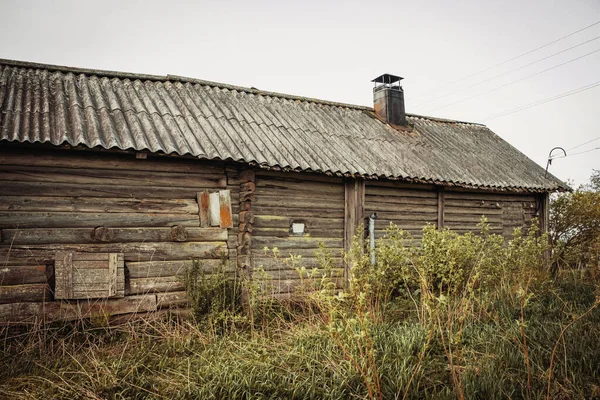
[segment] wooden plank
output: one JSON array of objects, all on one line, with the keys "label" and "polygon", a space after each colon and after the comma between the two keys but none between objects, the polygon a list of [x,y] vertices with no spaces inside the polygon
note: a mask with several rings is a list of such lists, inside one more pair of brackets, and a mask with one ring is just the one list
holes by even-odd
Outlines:
[{"label": "wooden plank", "polygon": [[499,215],[503,214],[502,208],[490,207],[463,207],[451,206],[446,202],[445,207],[446,213],[451,214],[472,214]]},{"label": "wooden plank", "polygon": [[261,194],[266,194],[292,192],[298,191],[302,192],[306,191],[313,192],[328,193],[342,195],[343,193],[343,186],[340,181],[335,183],[327,182],[299,181],[294,180],[262,178],[256,182],[256,193]]},{"label": "wooden plank", "polygon": [[[311,238],[344,238],[344,229],[342,228],[335,229],[331,228],[311,228],[304,230],[307,232],[303,236]],[[261,227],[252,229],[252,236],[264,236],[282,238],[287,238],[291,236],[289,228],[268,228]]]},{"label": "wooden plank", "polygon": [[415,221],[430,222],[437,223],[437,209],[436,212],[417,212],[407,211],[402,213],[382,211],[377,213],[379,219],[389,220],[408,221]]},{"label": "wooden plank", "polygon": [[434,191],[419,190],[399,189],[367,186],[366,187],[366,196],[373,195],[392,197],[406,197],[427,198],[431,198],[436,199],[438,194]]},{"label": "wooden plank", "polygon": [[202,228],[206,228],[210,227],[209,212],[209,208],[210,200],[208,191],[204,189],[204,191],[197,193],[197,199],[199,207],[199,211],[200,225]]},{"label": "wooden plank", "polygon": [[80,300],[69,303],[63,302],[37,303],[17,303],[0,305],[0,322],[7,323],[11,322],[16,323],[24,323],[40,321],[50,322],[62,320],[75,320],[99,316],[104,317],[110,315],[126,314],[131,313],[157,311],[156,295],[142,295],[140,296],[129,296],[117,299],[89,300]]},{"label": "wooden plank", "polygon": [[373,212],[385,212],[400,213],[409,212],[416,213],[414,212],[429,213],[436,213],[437,215],[438,208],[437,204],[431,205],[403,204],[383,203],[365,203],[365,211],[368,215]]},{"label": "wooden plank", "polygon": [[56,251],[55,256],[55,299],[70,299],[73,294],[73,251],[65,250],[60,251]]},{"label": "wooden plank", "polygon": [[340,209],[320,209],[315,207],[303,208],[281,206],[277,207],[263,206],[253,205],[252,209],[255,215],[268,216],[285,216],[293,218],[302,218],[306,217],[339,219],[343,221],[344,215],[344,211],[343,207]]},{"label": "wooden plank", "polygon": [[[290,269],[294,268],[290,264],[289,260],[283,259],[276,259],[261,252],[254,252],[257,253],[253,257],[255,267],[261,267],[266,271],[281,269]],[[296,261],[298,266],[309,269],[316,268],[322,268],[323,266],[319,264],[319,259],[313,256],[308,256]],[[332,264],[341,269],[343,262],[343,257],[332,257]]]},{"label": "wooden plank", "polygon": [[127,295],[154,293],[175,292],[185,290],[185,286],[183,278],[179,276],[168,276],[166,277],[136,278],[130,279],[129,283],[129,287],[126,291]]},{"label": "wooden plank", "polygon": [[265,247],[271,248],[276,247],[282,250],[309,249],[318,249],[320,243],[324,244],[326,248],[344,249],[344,238],[316,238],[301,236],[292,236],[287,238],[265,237],[254,236],[252,239],[252,246],[256,249],[262,249]]},{"label": "wooden plank", "polygon": [[437,206],[437,198],[411,197],[388,196],[376,195],[370,195],[370,194],[366,196],[366,204],[370,206],[389,203],[394,204],[412,205],[416,205]]},{"label": "wooden plank", "polygon": [[432,184],[412,183],[403,182],[399,181],[387,180],[368,180],[366,182],[368,190],[372,188],[390,188],[398,190],[402,189],[415,190],[430,191],[434,191],[438,188]]},{"label": "wooden plank", "polygon": [[220,197],[218,191],[213,193],[209,193],[209,210],[208,208],[210,226],[220,226],[220,206],[219,201]]},{"label": "wooden plank", "polygon": [[0,304],[24,302],[39,302],[50,301],[52,298],[50,287],[47,283],[42,283],[40,284],[29,284],[5,286],[0,286]]},{"label": "wooden plank", "polygon": [[219,196],[219,201],[220,211],[219,209],[220,216],[219,221],[220,219],[220,228],[233,228],[231,203],[230,192],[229,190],[221,190],[218,192]]},{"label": "wooden plank", "polygon": [[344,221],[342,219],[320,218],[295,218],[287,216],[256,215],[254,218],[253,228],[284,228],[289,232],[292,222],[301,222],[305,224],[305,229],[319,229],[317,228],[326,229],[343,229],[344,225]]},{"label": "wooden plank", "polygon": [[177,291],[179,292],[158,293],[156,294],[157,302],[157,309],[163,309],[180,307],[184,307],[189,305],[190,300],[185,291]]},{"label": "wooden plank", "polygon": [[76,152],[72,150],[61,150],[57,149],[47,150],[27,148],[21,149],[0,147],[0,165],[20,165],[40,167],[54,167],[80,169],[96,165],[100,166],[104,169],[159,172],[174,172],[188,175],[199,174],[224,174],[224,163],[215,160],[207,161],[195,159],[191,160],[178,157],[152,157],[142,161],[136,159],[130,155],[99,153],[94,151]]},{"label": "wooden plank", "polygon": [[439,229],[443,229],[444,225],[445,213],[445,202],[444,200],[445,196],[445,192],[442,186],[438,188],[437,209],[437,228]]},{"label": "wooden plank", "polygon": [[53,264],[56,251],[91,253],[124,253],[124,261],[143,261],[173,259],[219,259],[222,253],[227,251],[226,242],[186,242],[156,243],[135,242],[129,243],[77,244],[49,245],[14,245],[10,247],[0,247],[0,260],[4,260],[5,265],[25,264],[29,263],[36,264]]},{"label": "wooden plank", "polygon": [[266,178],[271,179],[275,178],[290,181],[296,181],[301,182],[305,181],[314,182],[321,182],[343,184],[343,178],[339,177],[333,177],[315,173],[295,172],[296,171],[283,172],[267,170],[257,170],[256,173],[256,180],[257,184],[261,181],[259,180]]},{"label": "wooden plank", "polygon": [[59,183],[0,181],[0,192],[5,196],[22,196],[26,195],[35,196],[51,196],[64,197],[67,192],[70,196],[77,197],[124,197],[150,199],[158,199],[162,198],[171,199],[183,199],[188,198],[193,199],[200,188],[157,187],[155,186],[142,186],[106,185]]},{"label": "wooden plank", "polygon": [[259,206],[274,207],[299,208],[320,209],[334,209],[343,210],[344,206],[344,196],[337,197],[314,195],[315,196],[308,195],[300,197],[284,197],[280,194],[276,194],[274,195],[267,195],[257,196],[255,199],[255,205]]},{"label": "wooden plank", "polygon": [[117,292],[117,280],[118,258],[118,254],[114,253],[109,253],[108,272],[108,297],[116,296]]},{"label": "wooden plank", "polygon": [[191,226],[198,226],[198,220],[196,216],[189,214],[185,214],[121,213],[81,213],[59,212],[0,212],[0,226],[7,228],[55,228],[70,227],[68,228],[103,226],[110,227],[169,227],[174,225]]},{"label": "wooden plank", "polygon": [[517,202],[528,201],[530,202],[535,201],[535,196],[531,194],[507,194],[497,193],[475,192],[460,192],[449,189],[447,189],[446,194],[446,199],[467,200],[473,200],[489,202]]},{"label": "wooden plank", "polygon": [[0,286],[45,283],[47,282],[47,265],[36,265],[14,266],[6,266],[2,265],[0,268]]},{"label": "wooden plank", "polygon": [[158,261],[132,262],[128,262],[126,266],[130,278],[146,278],[183,275],[188,269],[193,268],[196,263],[205,273],[209,273],[220,267],[222,263],[222,260],[213,259],[215,260],[201,260],[196,261],[192,260],[180,260]]},{"label": "wooden plank", "polygon": [[54,197],[32,196],[0,196],[0,211],[25,211],[68,212],[113,213],[147,213],[186,214],[197,214],[198,210],[198,205],[194,199],[145,199],[114,197],[107,197],[103,198],[95,197]]},{"label": "wooden plank", "polygon": [[54,167],[38,167],[6,165],[0,165],[0,181],[7,181],[55,183],[66,183],[84,185],[91,184],[102,185],[119,184],[117,185],[138,186],[177,187],[202,188],[224,188],[226,184],[226,178],[224,174],[212,175],[205,174],[199,175],[153,171],[144,175],[136,171],[124,170],[112,170],[86,167],[77,169]]}]

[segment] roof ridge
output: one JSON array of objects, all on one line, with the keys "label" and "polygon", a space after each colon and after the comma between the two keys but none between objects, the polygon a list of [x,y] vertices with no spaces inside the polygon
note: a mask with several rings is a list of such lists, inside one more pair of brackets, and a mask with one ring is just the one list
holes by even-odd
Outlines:
[{"label": "roof ridge", "polygon": [[[364,106],[295,95],[263,90],[258,89],[212,81],[175,75],[158,75],[106,70],[75,67],[7,59],[0,59],[0,65],[4,65],[24,68],[39,69],[43,69],[60,72],[93,75],[101,77],[140,80],[147,80],[161,82],[174,82],[198,84],[223,89],[233,90],[258,95],[301,101],[335,107],[347,108],[370,112],[374,112],[373,107]],[[426,116],[416,114],[406,113],[408,117],[425,119],[437,122],[448,123],[457,123],[481,126],[485,126],[484,124]]]}]

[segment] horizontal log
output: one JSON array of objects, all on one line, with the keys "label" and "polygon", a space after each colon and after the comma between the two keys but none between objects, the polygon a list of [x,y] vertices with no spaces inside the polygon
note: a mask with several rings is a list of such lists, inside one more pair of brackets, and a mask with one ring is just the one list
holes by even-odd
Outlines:
[{"label": "horizontal log", "polygon": [[137,159],[131,154],[124,155],[120,154],[100,154],[92,151],[76,152],[69,150],[54,150],[0,148],[0,165],[22,165],[36,167],[54,167],[80,169],[96,165],[100,166],[104,169],[119,170],[163,172],[176,172],[186,174],[214,174],[225,173],[224,164],[217,161],[189,160],[173,157],[150,157],[146,159]]},{"label": "horizontal log", "polygon": [[286,198],[279,195],[264,195],[260,196],[255,196],[255,202],[256,206],[296,208],[321,209],[344,209],[343,197],[337,198],[325,196],[317,196],[319,195],[304,197],[292,197]]},{"label": "horizontal log", "polygon": [[94,168],[86,167],[77,169],[56,167],[37,167],[5,165],[0,165],[0,181],[59,183],[67,183],[83,185],[91,184],[102,185],[114,184],[132,186],[182,187],[197,188],[223,188],[227,185],[224,173],[214,175],[202,174],[187,175],[189,174],[154,171],[150,173],[141,174],[137,171],[106,169],[101,169],[101,164]]},{"label": "horizontal log", "polygon": [[158,198],[177,199],[190,199],[195,198],[197,192],[204,188],[155,187],[157,186],[130,186],[115,184],[107,185],[64,183],[28,182],[8,181],[0,181],[0,192],[5,196],[53,196],[64,197],[67,195],[74,197],[98,197],[150,199]]},{"label": "horizontal log", "polygon": [[301,182],[305,181],[314,182],[322,182],[338,184],[343,184],[343,178],[339,177],[335,177],[327,176],[323,174],[299,172],[292,171],[288,172],[284,172],[265,170],[257,170],[256,173],[256,179],[257,185],[262,178],[273,179],[279,179],[287,181],[294,181]]},{"label": "horizontal log", "polygon": [[[304,267],[308,269],[317,268],[323,268],[324,266],[320,264],[320,260],[313,256],[300,258],[299,260],[295,260],[293,266],[289,259],[275,258],[264,254],[264,252],[254,252],[253,259],[253,264],[254,268],[262,267],[265,271],[269,271],[279,269],[289,269],[299,267]],[[332,266],[341,268],[343,264],[343,257],[332,257]]]},{"label": "horizontal log", "polygon": [[0,286],[29,284],[46,283],[48,279],[47,274],[47,265],[36,265],[14,266],[4,266],[0,266]]},{"label": "horizontal log", "polygon": [[266,279],[269,281],[281,280],[310,279],[319,279],[325,276],[338,278],[343,277],[345,272],[343,268],[336,268],[326,271],[320,268],[312,268],[304,270],[301,277],[301,273],[295,269],[285,269],[265,270],[264,275],[259,275],[255,273],[255,279]]},{"label": "horizontal log", "polygon": [[437,214],[437,210],[438,208],[436,204],[432,205],[408,204],[380,203],[373,203],[365,202],[365,210],[366,214],[374,212],[381,213],[379,212],[402,213],[433,213]]},{"label": "horizontal log", "polygon": [[410,211],[400,212],[391,212],[385,211],[377,212],[377,220],[388,220],[411,221],[433,222],[437,222],[437,208],[435,212],[414,212]]},{"label": "horizontal log", "polygon": [[421,230],[428,224],[436,226],[437,221],[433,220],[427,221],[415,221],[397,220],[377,219],[375,223],[376,229],[381,229],[382,230],[390,228],[391,223],[392,224],[401,229],[406,230]]},{"label": "horizontal log", "polygon": [[[293,293],[303,290],[310,290],[314,287],[313,284],[318,282],[318,280],[304,279],[275,279],[271,280],[266,280],[260,283],[265,294],[270,294]],[[340,289],[344,287],[345,279],[341,277],[337,278],[332,278],[336,288]]]},{"label": "horizontal log", "polygon": [[317,238],[302,236],[290,236],[292,237],[281,239],[282,238],[264,237],[252,237],[252,244],[253,248],[260,249],[267,247],[272,248],[276,247],[282,250],[306,249],[318,249],[321,243],[327,248],[343,249],[343,238]]},{"label": "horizontal log", "polygon": [[150,213],[146,214],[140,213],[85,213],[63,212],[18,212],[0,212],[0,227],[5,228],[34,228],[41,227],[45,228],[78,227],[95,227],[99,226],[114,227],[161,227],[177,225],[190,226],[198,226],[199,222],[198,217],[191,214],[168,214]]},{"label": "horizontal log", "polygon": [[308,208],[298,208],[282,206],[277,207],[267,206],[262,206],[254,204],[253,203],[252,208],[253,213],[257,216],[284,216],[292,218],[307,218],[305,217],[324,218],[339,219],[344,217],[343,205],[341,209],[320,209],[312,207]]},{"label": "horizontal log", "polygon": [[163,309],[180,307],[184,307],[189,305],[190,300],[185,291],[177,291],[179,292],[159,293],[156,294],[157,301],[157,305],[158,309]]},{"label": "horizontal log", "polygon": [[300,220],[299,219],[285,216],[271,216],[255,215],[253,227],[280,228],[286,228],[289,230],[293,222],[300,222],[304,223],[306,229],[317,228],[322,228],[343,229],[344,223],[343,219],[321,218],[308,218]]},{"label": "horizontal log", "polygon": [[366,180],[366,188],[382,188],[405,189],[411,190],[430,191],[436,191],[438,188],[434,185],[430,184],[412,183],[401,182],[397,181],[377,180]]},{"label": "horizontal log", "polygon": [[227,251],[226,242],[202,242],[142,243],[129,243],[86,244],[82,245],[74,244],[50,245],[14,245],[10,247],[0,247],[0,260],[13,261],[12,266],[18,263],[46,264],[53,264],[56,251],[70,251],[86,253],[124,253],[124,261],[142,261],[176,259],[220,259],[221,255]]},{"label": "horizontal log", "polygon": [[105,317],[111,315],[156,311],[157,309],[156,295],[142,295],[140,296],[130,296],[118,299],[86,300],[67,302],[31,303],[22,303],[4,304],[0,305],[0,322],[7,323],[32,323],[40,321],[50,322],[62,320],[75,320],[94,317]]},{"label": "horizontal log", "polygon": [[121,198],[75,197],[50,197],[28,196],[0,196],[0,211],[25,211],[68,212],[113,213],[137,213],[198,214],[198,205],[194,199],[149,199]]},{"label": "horizontal log", "polygon": [[[304,236],[315,238],[343,238],[344,232],[343,228],[336,229],[328,228],[306,228]],[[258,228],[254,228],[252,232],[252,236],[255,237],[263,236],[280,238],[295,237],[290,232],[289,228],[264,228],[260,227]]]},{"label": "horizontal log", "polygon": [[499,215],[503,214],[502,208],[490,207],[471,207],[450,205],[450,203],[446,203],[444,206],[444,211],[445,215],[452,214],[472,214]]},{"label": "horizontal log", "polygon": [[[190,260],[178,260],[174,261],[157,261],[135,262],[127,262],[126,267],[130,278],[142,278],[161,277],[183,275],[187,270],[192,268],[197,264],[206,273],[210,273],[219,268],[222,264],[222,260],[200,260],[196,261]],[[230,271],[230,270],[226,264],[225,270]]]},{"label": "horizontal log", "polygon": [[[176,241],[172,234],[172,228],[104,228],[102,238],[95,236],[96,228],[33,228],[31,229],[3,229],[0,244],[53,244],[78,244],[104,242],[171,242]],[[184,228],[186,241],[200,242],[207,241],[227,241],[227,230],[218,228],[187,227]]]},{"label": "horizontal log", "polygon": [[171,276],[167,277],[137,278],[129,280],[129,286],[126,290],[126,295],[153,293],[176,292],[185,290],[185,285],[183,277],[179,276]]},{"label": "horizontal log", "polygon": [[525,201],[530,202],[535,202],[535,196],[528,194],[519,195],[517,194],[483,193],[485,192],[463,192],[445,191],[445,200],[451,200],[455,199],[462,200],[472,200],[490,202],[521,202]]},{"label": "horizontal log", "polygon": [[[477,232],[481,231],[481,229],[476,222],[471,223],[465,222],[457,222],[445,221],[444,227],[453,230],[470,231]],[[492,230],[501,230],[503,225],[499,224],[489,224],[489,228]]]},{"label": "horizontal log", "polygon": [[279,193],[287,193],[291,195],[296,192],[313,192],[337,194],[343,196],[344,192],[343,182],[339,181],[334,183],[328,182],[306,181],[290,180],[259,178],[256,183],[256,193],[262,194]]},{"label": "horizontal log", "polygon": [[393,204],[420,205],[424,205],[437,206],[437,198],[431,197],[404,197],[394,196],[372,195],[369,194],[365,196],[365,206],[370,206],[389,203]]},{"label": "horizontal log", "polygon": [[[449,222],[467,222],[480,223],[484,214],[450,214],[446,213],[444,217],[444,223]],[[498,223],[498,224],[502,223],[502,216],[498,215],[485,215],[486,219],[487,219],[488,223]]]},{"label": "horizontal log", "polygon": [[[319,249],[303,249],[299,248],[291,249],[283,249],[279,248],[279,258],[283,259],[287,258],[291,256],[300,256],[303,258],[309,257],[310,258],[316,258],[316,253]],[[269,246],[269,250],[266,255],[263,247],[260,248],[253,246],[253,257],[259,257],[257,258],[268,257],[272,257],[272,252],[273,246]],[[333,258],[339,258],[343,256],[343,248],[328,248]]]},{"label": "horizontal log", "polygon": [[28,284],[5,286],[0,286],[0,304],[24,302],[40,302],[49,301],[52,299],[52,295],[50,287],[46,282],[41,284]]},{"label": "horizontal log", "polygon": [[371,187],[367,185],[365,193],[367,197],[373,195],[388,197],[402,197],[409,198],[407,197],[420,198],[437,198],[437,192],[433,191],[417,190],[401,189],[378,187]]}]

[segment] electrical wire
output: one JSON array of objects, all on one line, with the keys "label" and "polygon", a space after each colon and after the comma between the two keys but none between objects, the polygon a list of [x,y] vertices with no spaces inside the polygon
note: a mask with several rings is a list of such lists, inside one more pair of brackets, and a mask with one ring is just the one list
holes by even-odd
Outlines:
[{"label": "electrical wire", "polygon": [[514,84],[541,74],[555,69],[568,64],[589,56],[594,54],[600,52],[600,48],[596,50],[591,52],[583,55],[562,63],[546,69],[518,79],[497,87],[491,89],[482,93],[477,94],[445,105],[429,110],[431,112],[441,109],[473,99]]},{"label": "electrical wire", "polygon": [[545,57],[541,58],[519,67],[513,69],[498,75],[491,77],[475,83],[471,85],[463,87],[457,90],[436,98],[419,103],[415,106],[419,106],[437,101],[445,98],[455,94],[463,92],[471,88],[475,87],[493,80],[507,75],[511,73],[528,67],[535,64],[571,50],[589,43],[594,41],[600,39],[600,35],[596,37],[591,39],[557,52]]},{"label": "electrical wire", "polygon": [[[586,30],[600,24],[600,20],[593,23],[575,31],[543,45],[511,58],[507,60],[469,75],[454,81],[448,83],[442,86],[437,88],[438,89],[444,88],[452,85],[456,83],[461,82],[472,77],[491,70],[515,60],[523,57],[559,42],[576,34]],[[434,89],[428,93],[437,90]]]},{"label": "electrical wire", "polygon": [[597,137],[592,139],[576,146],[570,148],[565,151],[568,151],[573,150],[580,147],[592,142],[600,139],[600,136]]},{"label": "electrical wire", "polygon": [[551,160],[559,158],[564,158],[582,154],[588,153],[593,151],[600,150],[600,147],[595,147],[597,148],[594,148],[579,152],[575,153],[569,154],[566,156],[559,156],[549,158],[551,159]]},{"label": "electrical wire", "polygon": [[486,121],[508,115],[543,104],[566,97],[585,91],[589,90],[595,87],[600,86],[600,81],[563,93],[552,97],[535,102],[523,105],[505,112],[500,113],[492,115],[481,120],[482,121]]}]

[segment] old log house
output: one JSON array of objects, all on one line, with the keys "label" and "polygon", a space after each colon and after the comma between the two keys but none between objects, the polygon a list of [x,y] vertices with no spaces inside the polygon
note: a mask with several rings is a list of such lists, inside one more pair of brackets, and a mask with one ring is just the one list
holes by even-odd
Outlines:
[{"label": "old log house", "polygon": [[406,114],[400,77],[385,74],[374,80],[374,107],[355,106],[175,76],[154,76],[73,68],[0,60],[0,323],[18,323],[154,311],[186,305],[182,272],[198,259],[208,272],[225,260],[230,271],[248,271],[260,265],[273,276],[275,294],[290,293],[298,282],[296,273],[265,254],[263,247],[279,247],[282,256],[301,255],[306,268],[318,265],[313,253],[321,242],[333,253],[341,286],[347,273],[342,257],[358,227],[370,215],[376,212],[375,232],[379,237],[390,221],[418,236],[426,223],[463,232],[476,229],[482,215],[486,215],[494,232],[510,237],[512,230],[537,216],[546,229],[549,192],[568,188],[484,125]]}]

